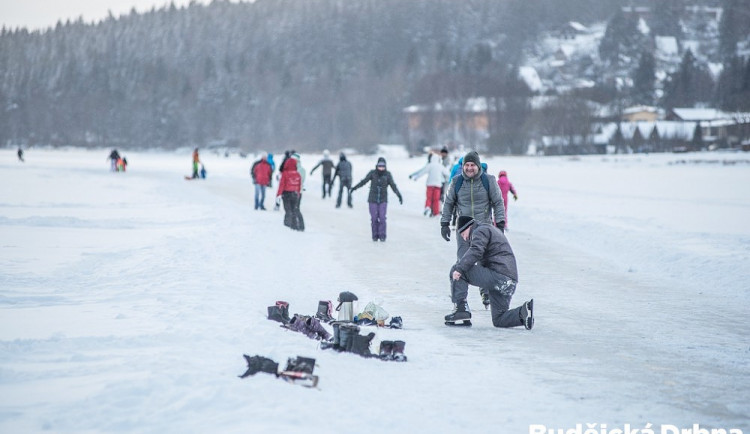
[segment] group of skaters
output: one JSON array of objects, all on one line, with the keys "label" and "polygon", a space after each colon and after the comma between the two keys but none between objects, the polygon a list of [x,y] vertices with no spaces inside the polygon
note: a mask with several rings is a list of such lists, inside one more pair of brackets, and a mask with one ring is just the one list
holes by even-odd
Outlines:
[{"label": "group of skaters", "polygon": [[[426,197],[424,214],[433,217],[440,216],[440,234],[446,241],[450,241],[452,221],[456,231],[457,261],[450,269],[449,276],[454,311],[445,317],[446,325],[471,325],[471,313],[467,302],[469,285],[479,286],[483,305],[490,309],[493,326],[502,328],[522,326],[529,330],[534,326],[533,299],[511,310],[510,304],[518,279],[515,256],[506,236],[508,193],[516,200],[518,195],[506,172],[500,171],[497,178],[489,174],[487,165],[481,162],[478,152],[470,151],[455,164],[450,161],[448,149],[443,147],[438,153],[429,153],[427,164],[408,176],[414,180],[426,175]],[[403,199],[384,158],[379,157],[374,168],[361,180],[352,186],[352,166],[343,152],[339,156],[339,162],[335,165],[326,149],[322,158],[309,173],[322,168],[322,198],[332,197],[332,188],[336,177],[340,180],[336,208],[341,207],[344,189],[346,189],[348,206],[352,208],[352,192],[369,184],[368,202],[371,221],[372,241],[386,241],[386,219],[389,188],[403,205]],[[292,150],[287,152],[279,168],[276,203],[283,202],[285,211],[284,224],[294,230],[304,231],[304,221],[299,207],[306,175],[297,152]],[[251,173],[255,187],[255,210],[264,210],[265,188],[271,186],[274,168],[272,154],[263,154],[252,166]]]},{"label": "group of skaters", "polygon": [[125,172],[128,164],[127,160],[123,155],[122,157],[116,149],[112,149],[107,159],[110,161],[110,171],[117,172]]},{"label": "group of skaters", "polygon": [[[287,150],[285,154],[276,177],[278,183],[275,210],[283,203],[285,213],[284,218],[284,225],[298,231],[305,231],[304,219],[300,209],[303,187],[306,177],[306,172],[301,163],[300,155],[294,150]],[[346,189],[346,201],[349,208],[353,208],[352,199],[352,167],[345,154],[341,151],[338,164],[334,164],[330,157],[329,150],[324,150],[323,159],[312,168],[311,174],[320,167],[323,177],[322,198],[332,197],[332,187],[335,180],[339,178],[339,190],[335,208],[340,208],[343,200],[344,189]],[[255,186],[255,210],[265,210],[265,189],[272,187],[275,167],[273,155],[269,153],[261,152],[259,157],[253,164],[250,170],[250,174]],[[383,220],[383,242],[385,239],[385,229]]]}]

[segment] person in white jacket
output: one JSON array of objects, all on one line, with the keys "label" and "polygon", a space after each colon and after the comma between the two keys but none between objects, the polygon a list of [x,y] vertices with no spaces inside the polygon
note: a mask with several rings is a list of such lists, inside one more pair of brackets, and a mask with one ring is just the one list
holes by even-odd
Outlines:
[{"label": "person in white jacket", "polygon": [[415,181],[425,174],[427,175],[426,186],[426,198],[424,214],[432,217],[440,214],[441,190],[442,185],[448,180],[449,175],[449,171],[441,162],[439,157],[430,153],[428,156],[428,161],[426,165],[417,171],[408,176]]}]

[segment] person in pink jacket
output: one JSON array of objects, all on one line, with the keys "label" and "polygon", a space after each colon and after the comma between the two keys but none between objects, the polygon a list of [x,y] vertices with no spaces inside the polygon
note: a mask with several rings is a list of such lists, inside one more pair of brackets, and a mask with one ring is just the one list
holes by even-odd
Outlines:
[{"label": "person in pink jacket", "polygon": [[504,202],[505,220],[505,227],[507,231],[508,225],[508,192],[512,192],[514,201],[517,200],[517,194],[515,189],[513,185],[509,180],[507,176],[507,172],[503,170],[499,172],[497,180],[498,185],[501,191],[502,197]]}]

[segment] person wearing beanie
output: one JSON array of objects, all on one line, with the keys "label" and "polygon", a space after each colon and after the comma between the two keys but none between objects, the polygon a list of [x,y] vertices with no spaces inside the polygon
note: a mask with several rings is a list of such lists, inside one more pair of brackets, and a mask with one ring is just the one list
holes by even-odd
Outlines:
[{"label": "person wearing beanie", "polygon": [[509,309],[512,297],[515,292],[518,279],[518,275],[515,256],[507,239],[502,231],[494,225],[477,221],[472,216],[461,215],[457,221],[457,234],[467,242],[469,247],[451,268],[449,275],[451,286],[451,299],[454,304],[454,312],[445,316],[446,325],[470,325],[471,313],[467,302],[468,286],[473,285],[486,289],[489,295],[492,323],[494,327],[505,328],[523,326],[530,331],[534,324],[533,303],[532,299],[513,309]]},{"label": "person wearing beanie", "polygon": [[[452,178],[446,190],[440,223],[441,235],[446,241],[450,241],[450,222],[454,215],[460,216],[470,216],[479,222],[495,225],[502,231],[505,225],[505,210],[501,192],[494,176],[487,174],[477,152],[471,150],[462,159],[461,173]],[[461,258],[470,245],[461,237],[457,236],[457,257]],[[490,308],[490,297],[486,291],[480,291],[485,308]]]},{"label": "person wearing beanie", "polygon": [[351,194],[352,174],[352,165],[347,159],[345,154],[342,151],[339,156],[340,160],[336,167],[334,174],[331,181],[331,185],[338,176],[339,180],[339,189],[336,204],[336,208],[340,208],[342,200],[343,189],[346,188],[347,192],[347,204],[349,208],[353,207]]},{"label": "person wearing beanie", "polygon": [[327,193],[330,198],[331,196],[331,187],[334,185],[331,181],[331,175],[333,172],[333,161],[331,161],[330,155],[327,148],[323,152],[323,159],[318,162],[310,171],[310,175],[312,175],[318,167],[323,166],[323,199],[325,199]]},{"label": "person wearing beanie", "polygon": [[387,191],[389,186],[398,197],[400,204],[403,204],[403,198],[396,185],[391,174],[386,168],[386,162],[385,158],[379,157],[375,169],[370,171],[364,178],[351,189],[352,192],[369,182],[370,188],[368,199],[371,221],[372,241],[386,241],[386,236]]}]

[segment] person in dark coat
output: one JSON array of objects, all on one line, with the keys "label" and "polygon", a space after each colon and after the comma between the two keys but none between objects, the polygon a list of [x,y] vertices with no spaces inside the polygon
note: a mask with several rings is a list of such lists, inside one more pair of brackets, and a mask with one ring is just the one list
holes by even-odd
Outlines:
[{"label": "person in dark coat", "polygon": [[108,158],[110,161],[111,165],[110,170],[113,171],[117,171],[117,162],[120,158],[120,156],[119,152],[115,149],[113,149],[110,154]]},{"label": "person in dark coat", "polygon": [[518,279],[516,260],[510,245],[502,230],[490,223],[479,222],[470,216],[460,215],[457,222],[457,234],[468,243],[469,247],[452,267],[449,274],[451,285],[451,298],[455,305],[454,312],[445,317],[446,322],[472,318],[467,303],[468,288],[470,284],[485,289],[489,294],[493,326],[505,328],[520,326],[531,329],[534,323],[533,308],[533,299],[513,309],[509,309],[512,296],[515,292]]},{"label": "person in dark coat", "polygon": [[336,208],[340,208],[342,200],[343,189],[346,188],[347,192],[347,204],[349,208],[353,208],[351,192],[352,178],[352,166],[342,151],[339,156],[340,160],[336,167],[334,174],[332,178],[331,185],[335,180],[337,176],[339,179],[339,190],[336,204]]},{"label": "person in dark coat", "polygon": [[323,158],[309,171],[311,176],[318,167],[322,166],[322,198],[325,198],[326,196],[331,197],[332,181],[332,175],[334,164],[330,158],[328,150],[323,150]]},{"label": "person in dark coat", "polygon": [[371,218],[372,236],[373,241],[386,241],[387,190],[390,185],[402,205],[403,199],[396,185],[390,172],[386,170],[386,160],[380,156],[376,165],[376,169],[371,171],[358,183],[350,190],[353,192],[370,181],[370,190],[368,199]]}]

